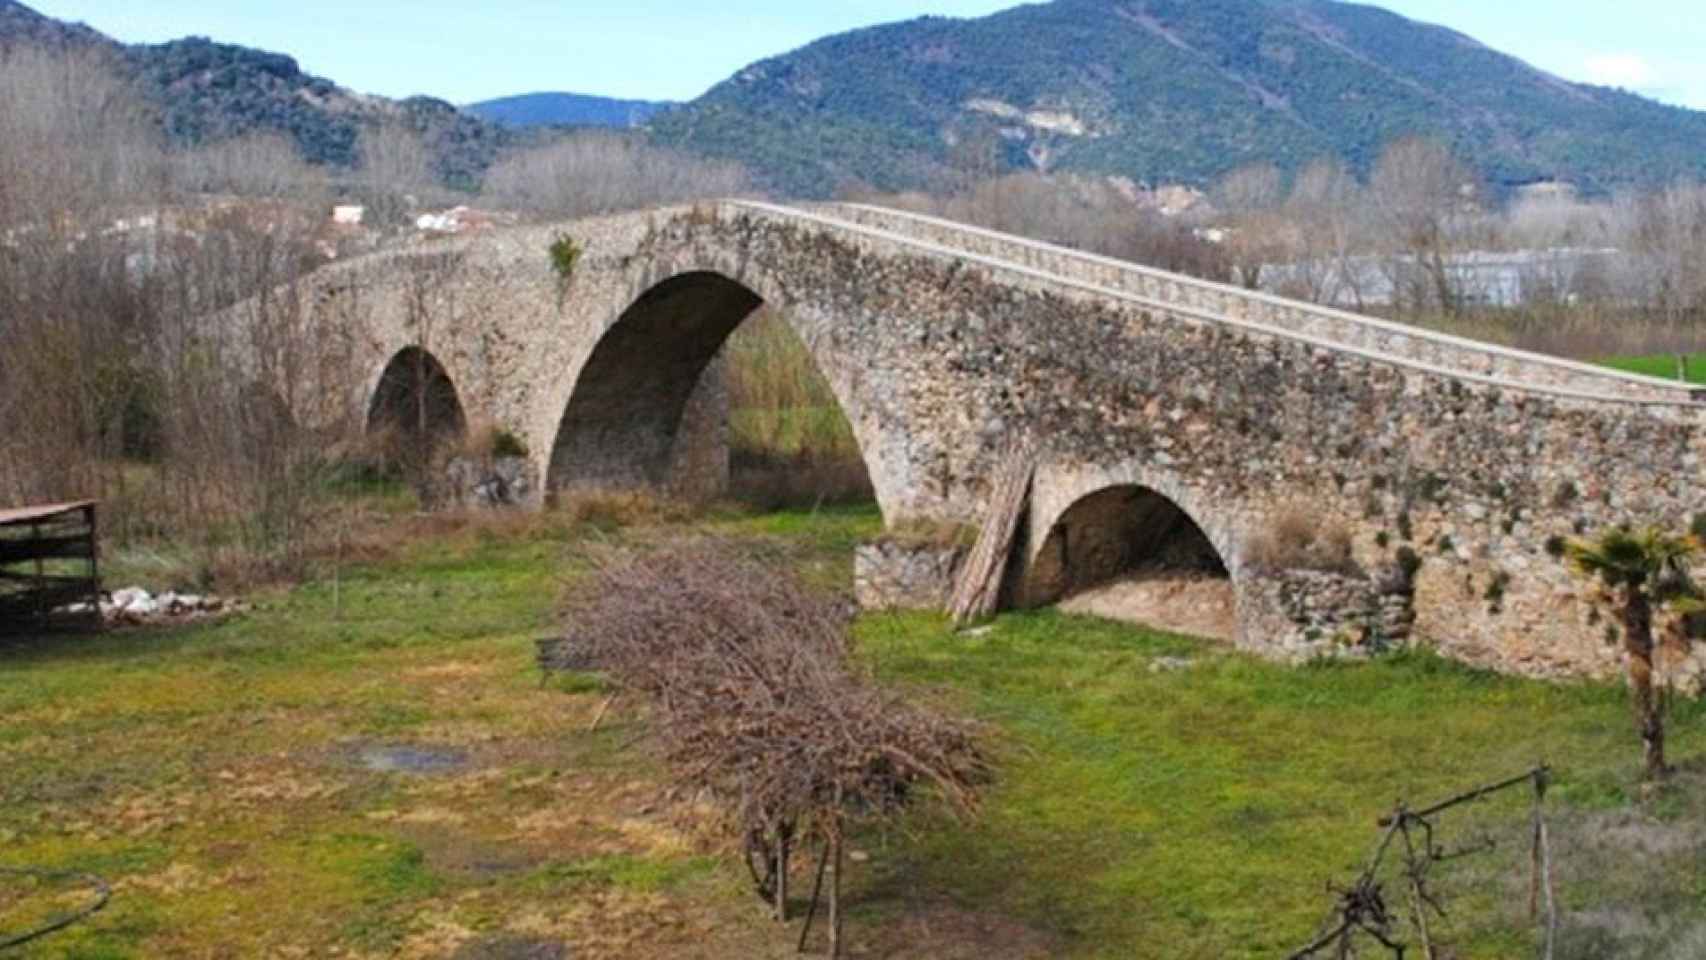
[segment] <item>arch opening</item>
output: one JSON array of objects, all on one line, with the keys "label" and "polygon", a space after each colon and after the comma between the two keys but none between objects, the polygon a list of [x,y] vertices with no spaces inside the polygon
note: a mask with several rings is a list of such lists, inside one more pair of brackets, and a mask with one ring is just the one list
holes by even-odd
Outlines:
[{"label": "arch opening", "polygon": [[411,346],[397,352],[384,369],[370,403],[367,421],[368,436],[387,465],[408,473],[423,470],[434,461],[438,451],[459,441],[467,433],[467,418],[456,388],[444,366],[428,350]]},{"label": "arch opening", "polygon": [[1228,565],[1199,525],[1176,503],[1157,491],[1136,484],[1105,488],[1078,500],[1057,520],[1025,575],[1025,606],[1060,605],[1063,609],[1134,622],[1217,639],[1233,640],[1236,630],[1235,598]]},{"label": "arch opening", "polygon": [[[868,473],[839,403],[827,387],[812,355],[785,320],[764,306],[762,298],[744,285],[717,273],[693,272],[664,280],[638,298],[596,344],[576,383],[560,420],[548,468],[548,489],[552,495],[647,488],[694,500],[747,492],[754,469],[773,454],[777,460],[792,460],[821,433],[841,433],[852,452],[864,498],[870,499]],[[795,483],[811,484],[811,472],[795,469],[788,474]],[[815,379],[822,387],[800,390],[791,385]],[[754,497],[761,506],[780,506],[775,497]],[[829,421],[829,431],[801,425]]]}]

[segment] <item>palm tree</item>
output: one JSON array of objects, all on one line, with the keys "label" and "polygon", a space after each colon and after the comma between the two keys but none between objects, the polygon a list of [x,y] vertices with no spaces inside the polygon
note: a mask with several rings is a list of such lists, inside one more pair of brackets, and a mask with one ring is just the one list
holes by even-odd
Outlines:
[{"label": "palm tree", "polygon": [[1654,687],[1654,650],[1653,621],[1658,611],[1688,612],[1699,609],[1701,595],[1689,575],[1688,562],[1701,550],[1701,542],[1692,536],[1673,536],[1653,527],[1638,533],[1620,527],[1599,535],[1598,539],[1570,541],[1566,552],[1578,572],[1600,579],[1620,608],[1637,731],[1643,740],[1646,776],[1653,781],[1663,778],[1668,771],[1664,756],[1663,716]]}]

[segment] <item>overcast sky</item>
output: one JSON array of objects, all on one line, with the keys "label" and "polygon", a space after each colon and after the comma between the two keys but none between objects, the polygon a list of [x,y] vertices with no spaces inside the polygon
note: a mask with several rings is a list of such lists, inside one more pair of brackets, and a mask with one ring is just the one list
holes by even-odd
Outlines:
[{"label": "overcast sky", "polygon": [[[461,103],[521,92],[561,90],[643,99],[690,99],[747,63],[797,47],[828,33],[926,14],[978,16],[1013,5],[1012,0],[574,0],[554,3],[543,0],[362,0],[24,0],[47,15],[84,22],[123,41],[159,41],[195,34],[291,54],[309,71],[357,90],[397,97],[425,93]],[[1567,78],[1624,87],[1673,103],[1706,109],[1706,18],[1696,0],[1391,0],[1381,5],[1415,19],[1443,24]]]}]

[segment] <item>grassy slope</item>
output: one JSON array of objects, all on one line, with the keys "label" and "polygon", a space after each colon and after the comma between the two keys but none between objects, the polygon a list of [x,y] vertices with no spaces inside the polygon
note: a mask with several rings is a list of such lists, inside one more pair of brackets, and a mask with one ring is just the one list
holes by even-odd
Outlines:
[{"label": "grassy slope", "polygon": [[[559,577],[588,530],[460,531],[343,578],[336,615],[331,586],[319,583],[273,598],[252,616],[219,627],[114,636],[0,653],[0,861],[97,869],[117,882],[115,903],[96,919],[24,956],[106,958],[168,956],[448,956],[480,937],[567,940],[579,956],[786,956],[789,937],[760,921],[734,870],[703,854],[698,820],[667,799],[656,770],[632,747],[632,716],[583,732],[603,695],[588,681],[539,688],[529,641],[548,626]],[[951,638],[933,617],[870,617],[860,624],[864,652],[879,676],[988,718],[1006,760],[983,822],[862,840],[872,859],[854,870],[854,942],[888,956],[1271,956],[1307,936],[1321,915],[1323,881],[1344,878],[1373,835],[1372,818],[1399,795],[1428,798],[1550,757],[1562,769],[1560,828],[1569,840],[1623,805],[1636,760],[1619,691],[1500,680],[1415,657],[1356,667],[1289,670],[1131,628],[1044,614],[1008,617],[979,639]],[[1668,917],[1706,914],[1698,776],[1692,792],[1666,793],[1637,828],[1665,842],[1636,868],[1625,859],[1568,866],[1564,897],[1575,906],[1645,902]],[[871,510],[726,521],[724,529],[792,542],[815,579],[844,582],[850,545],[877,528]],[[1513,920],[1522,854],[1514,847],[1459,904],[1476,956],[1526,952]],[[452,748],[468,767],[436,777],[370,772],[353,761],[366,746],[403,743]],[[1689,707],[1674,721],[1678,758],[1700,770],[1706,713]],[[11,902],[0,884],[0,928],[13,928],[46,901]],[[1148,665],[1158,655],[1195,657],[1194,670],[1154,673]],[[1499,830],[1521,821],[1521,808],[1491,808],[1483,815]]]}]

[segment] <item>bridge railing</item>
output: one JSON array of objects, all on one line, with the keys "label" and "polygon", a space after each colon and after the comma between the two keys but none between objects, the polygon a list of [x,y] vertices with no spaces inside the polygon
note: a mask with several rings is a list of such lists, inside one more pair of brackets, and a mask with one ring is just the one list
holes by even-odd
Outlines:
[{"label": "bridge railing", "polygon": [[1687,402],[1706,399],[1706,391],[1679,382],[1647,377],[1448,335],[1169,272],[924,215],[859,204],[833,204],[818,208],[827,216],[952,249],[1206,313],[1287,330],[1349,348],[1484,377],[1585,392],[1660,401]]}]

